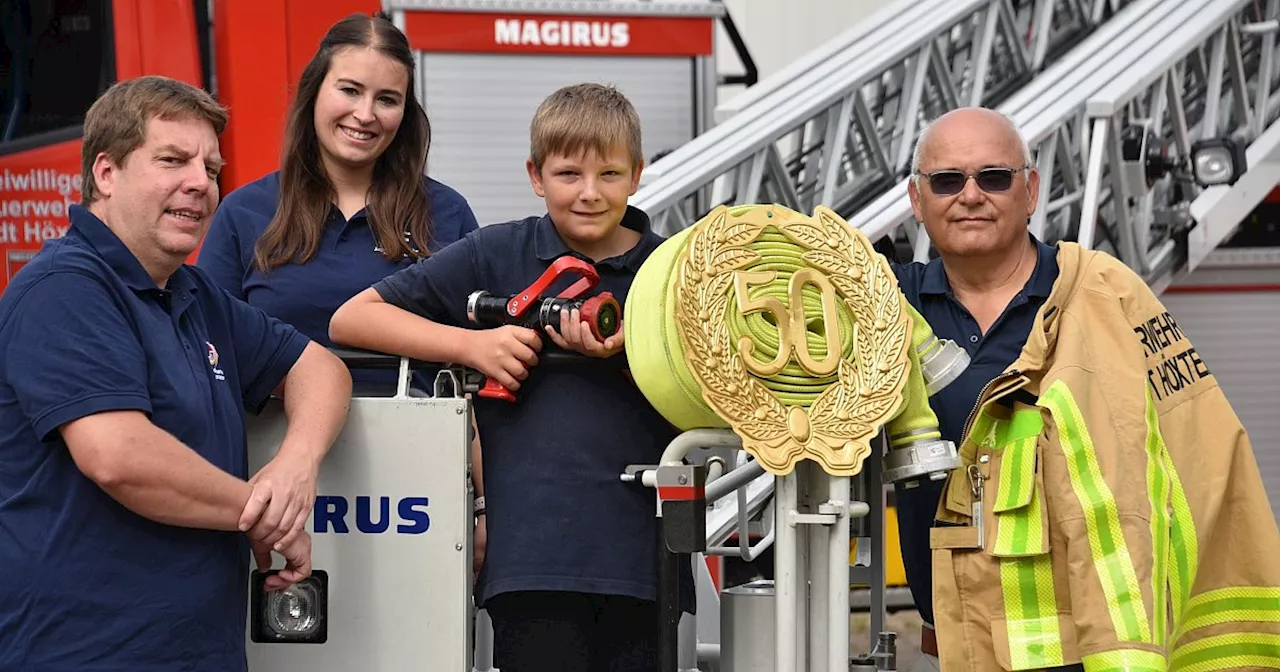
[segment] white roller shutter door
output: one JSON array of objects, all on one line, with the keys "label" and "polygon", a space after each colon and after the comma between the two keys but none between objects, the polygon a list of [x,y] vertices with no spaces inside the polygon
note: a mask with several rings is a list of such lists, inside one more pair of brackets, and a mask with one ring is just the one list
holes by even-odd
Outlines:
[{"label": "white roller shutter door", "polygon": [[[1275,347],[1280,330],[1280,269],[1268,268],[1233,273],[1232,282],[1222,286],[1223,291],[1198,291],[1181,294],[1176,287],[1160,297],[1200,353],[1202,359],[1217,379],[1250,437],[1273,511],[1280,520],[1280,358]],[[1213,278],[1208,273],[1193,276],[1189,282]],[[1258,284],[1277,284],[1274,290],[1259,290]],[[1249,284],[1255,285],[1248,291],[1231,291]]]},{"label": "white roller shutter door", "polygon": [[482,226],[545,212],[545,203],[532,192],[524,165],[529,151],[529,124],[538,105],[559,87],[576,83],[595,82],[614,85],[634,103],[641,120],[645,160],[651,159],[655,153],[676,148],[694,138],[694,63],[688,58],[599,57],[539,55],[419,53],[421,95],[432,126],[433,135],[427,173],[459,191],[468,200]]}]

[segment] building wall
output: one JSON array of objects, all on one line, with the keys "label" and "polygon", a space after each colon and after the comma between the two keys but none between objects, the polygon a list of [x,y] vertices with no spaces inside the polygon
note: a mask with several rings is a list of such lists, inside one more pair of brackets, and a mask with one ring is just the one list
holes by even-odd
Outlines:
[{"label": "building wall", "polygon": [[[853,26],[876,11],[892,3],[888,0],[723,0],[755,61],[762,79],[784,67],[797,57]],[[721,29],[716,46],[720,74],[739,74],[744,71],[731,43]],[[719,101],[723,102],[742,90],[743,86],[721,86],[719,90]]]}]

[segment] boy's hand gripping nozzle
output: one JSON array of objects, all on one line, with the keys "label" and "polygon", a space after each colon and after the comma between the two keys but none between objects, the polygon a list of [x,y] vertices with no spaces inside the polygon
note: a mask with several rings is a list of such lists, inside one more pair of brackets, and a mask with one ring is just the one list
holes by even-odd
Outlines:
[{"label": "boy's hand gripping nozzle", "polygon": [[[562,314],[577,309],[582,320],[589,325],[594,336],[601,342],[618,332],[622,313],[620,306],[611,293],[607,292],[585,299],[580,296],[598,284],[599,276],[595,268],[587,262],[572,256],[564,256],[559,258],[533,283],[523,291],[509,297],[494,297],[484,290],[475,291],[468,297],[467,308],[468,319],[475,324],[486,327],[514,325],[532,329],[543,335],[546,326],[559,329]],[[517,399],[512,392],[490,377],[478,392],[481,397],[502,399],[513,402]],[[543,297],[542,293],[567,274],[575,274],[581,278],[555,297]]]}]

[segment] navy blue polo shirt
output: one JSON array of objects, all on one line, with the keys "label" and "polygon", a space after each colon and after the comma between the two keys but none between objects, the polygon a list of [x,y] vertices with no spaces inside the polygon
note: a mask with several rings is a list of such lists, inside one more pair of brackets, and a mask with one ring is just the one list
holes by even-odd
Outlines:
[{"label": "navy blue polo shirt", "polygon": [[[538,364],[518,391],[516,403],[477,397],[475,413],[483,448],[488,540],[478,593],[481,601],[505,592],[542,590],[621,595],[648,600],[657,599],[655,494],[651,489],[619,481],[628,464],[655,464],[676,432],[620,370],[622,352],[608,360],[590,360],[581,365]],[[387,302],[443,324],[474,329],[466,317],[467,297],[481,288],[499,297],[525,290],[558,258],[569,254],[592,263],[566,246],[548,215],[484,227],[435,255],[378,283],[375,288]],[[663,240],[650,229],[647,215],[630,207],[621,225],[642,233],[641,241],[625,254],[595,263],[601,281],[589,294],[609,291],[623,305],[637,270]],[[686,565],[683,580],[685,609],[692,611],[692,573]],[[552,286],[545,294],[554,296],[579,278],[571,276]],[[544,337],[544,353],[556,347]]]},{"label": "navy blue polo shirt", "polygon": [[[975,319],[953,294],[941,260],[936,258],[927,264],[915,263],[893,266],[898,281],[908,301],[925,319],[938,337],[955,341],[966,349],[971,360],[967,369],[952,383],[930,399],[930,405],[937,416],[942,437],[960,446],[966,421],[984,386],[1014,362],[1020,354],[1032,327],[1035,316],[1050,294],[1058,275],[1057,249],[1032,238],[1038,249],[1036,268],[1025,285],[984,335]],[[946,481],[926,482],[912,488],[898,484],[895,493],[904,569],[918,610],[926,623],[933,624],[931,554],[928,537]]]},{"label": "navy blue polo shirt", "polygon": [[[387,276],[414,263],[411,257],[390,261],[374,249],[377,245],[364,209],[346,219],[336,205],[331,208],[323,238],[315,256],[305,264],[284,264],[265,274],[254,263],[255,245],[276,213],[280,188],[279,172],[274,172],[229,193],[217,210],[199,256],[198,265],[234,296],[291,325],[315,342],[332,348],[327,329],[333,314],[347,300]],[[424,176],[432,235],[426,249],[436,252],[477,228],[477,221],[467,201],[456,190]],[[381,388],[394,390],[395,371],[356,371],[352,372],[358,394]]]},{"label": "navy blue polo shirt", "polygon": [[246,538],[239,533],[183,528],[153,522],[126,509],[80,472],[58,430],[64,423],[109,410],[138,410],[215,466],[242,479],[248,477],[244,410],[258,411],[309,343],[294,329],[227,295],[203,272],[184,265],[160,289],[115,234],[83,207],[70,207],[71,228],[65,238],[49,241],[0,297],[0,671],[176,670],[221,672],[246,669],[245,642],[249,556]]}]

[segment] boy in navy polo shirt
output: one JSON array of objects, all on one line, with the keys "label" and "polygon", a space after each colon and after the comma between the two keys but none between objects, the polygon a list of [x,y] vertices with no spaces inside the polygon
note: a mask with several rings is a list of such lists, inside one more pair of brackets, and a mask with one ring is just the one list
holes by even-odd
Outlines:
[{"label": "boy in navy polo shirt", "polygon": [[[646,214],[626,204],[638,185],[642,166],[639,116],[623,94],[608,87],[585,83],[560,89],[541,104],[531,124],[531,155],[526,164],[533,190],[546,201],[547,215],[480,228],[450,247],[359,294],[337,311],[329,328],[335,342],[433,361],[456,362],[477,369],[517,393],[517,403],[481,398],[476,401],[477,424],[484,439],[483,464],[486,483],[488,546],[477,595],[495,623],[495,664],[505,672],[655,671],[658,626],[656,572],[657,532],[652,491],[619,482],[627,464],[653,464],[676,433],[623,374],[623,332],[599,343],[575,314],[544,335],[514,325],[476,331],[466,316],[467,296],[480,289],[501,297],[523,291],[560,256],[571,255],[595,264],[601,278],[596,292],[610,292],[623,302],[640,265],[663,240],[651,231]],[[611,361],[568,368],[538,367],[538,353],[544,349],[567,349]],[[568,278],[546,290],[556,294],[577,278]],[[692,591],[681,596],[685,609],[692,611]],[[682,584],[693,585],[688,566]]]},{"label": "boy in navy polo shirt", "polygon": [[[316,470],[345,420],[351,381],[341,361],[291,328],[223,292],[205,273],[182,264],[204,234],[218,200],[219,142],[228,115],[205,91],[159,76],[114,84],[87,112],[83,139],[83,206],[72,206],[67,237],[49,241],[0,297],[0,672],[66,672],[90,670],[229,672],[246,669],[245,636],[250,545],[261,569],[269,567],[273,549],[284,555],[288,566],[267,584],[277,589],[309,575],[311,540],[302,529],[315,495]],[[257,411],[277,388],[282,390],[290,429],[275,458],[249,481],[243,411]]]}]

